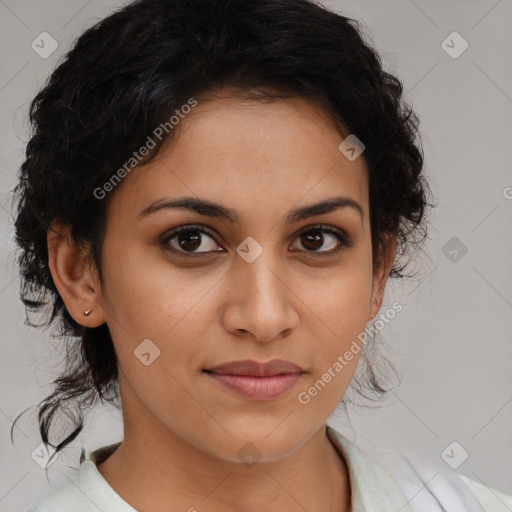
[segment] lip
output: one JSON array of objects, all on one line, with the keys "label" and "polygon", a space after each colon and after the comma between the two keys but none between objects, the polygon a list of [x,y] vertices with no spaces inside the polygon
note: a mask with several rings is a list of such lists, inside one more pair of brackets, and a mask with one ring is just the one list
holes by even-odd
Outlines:
[{"label": "lip", "polygon": [[285,374],[299,373],[303,373],[304,371],[301,367],[293,363],[279,359],[274,359],[264,363],[252,360],[246,360],[234,361],[226,363],[207,369],[207,371],[217,374],[250,376],[261,377],[266,377]]},{"label": "lip", "polygon": [[250,400],[269,400],[279,397],[292,389],[298,382],[305,371],[299,366],[291,362],[275,359],[264,363],[251,360],[234,361],[226,363],[204,370],[209,377],[236,394]]}]

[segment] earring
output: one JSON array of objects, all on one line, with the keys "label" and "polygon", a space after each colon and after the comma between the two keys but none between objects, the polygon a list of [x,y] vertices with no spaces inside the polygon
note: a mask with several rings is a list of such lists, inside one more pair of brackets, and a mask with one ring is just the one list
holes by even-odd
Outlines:
[{"label": "earring", "polygon": [[85,311],[84,314],[86,316],[87,316],[91,313],[92,309],[89,309]]}]

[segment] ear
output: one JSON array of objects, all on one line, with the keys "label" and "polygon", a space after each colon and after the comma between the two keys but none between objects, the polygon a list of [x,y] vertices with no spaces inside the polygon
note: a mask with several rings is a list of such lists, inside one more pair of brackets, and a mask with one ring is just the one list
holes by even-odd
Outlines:
[{"label": "ear", "polygon": [[385,237],[378,260],[374,265],[373,270],[373,286],[370,300],[370,304],[368,320],[374,317],[379,311],[383,302],[385,287],[394,261],[396,250],[396,236],[392,235],[389,235]]},{"label": "ear", "polygon": [[[70,232],[70,227],[55,220],[47,233],[47,240],[50,271],[57,290],[62,298],[69,313],[76,322],[86,327],[97,327],[106,321],[101,300],[101,289],[96,268],[90,262],[87,256],[87,251],[73,243]],[[84,313],[91,309],[89,315]]]}]

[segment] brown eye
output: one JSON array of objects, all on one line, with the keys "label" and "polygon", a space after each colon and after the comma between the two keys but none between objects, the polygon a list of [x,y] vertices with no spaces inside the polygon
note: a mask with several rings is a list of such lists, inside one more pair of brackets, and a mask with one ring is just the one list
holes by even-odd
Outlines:
[{"label": "brown eye", "polygon": [[190,232],[181,233],[176,235],[177,243],[180,247],[187,252],[193,252],[201,246],[202,242],[202,234],[197,231],[188,231]]},{"label": "brown eye", "polygon": [[171,232],[161,243],[170,250],[175,253],[186,255],[187,254],[204,254],[214,252],[219,252],[218,246],[213,237],[203,228],[191,226],[181,226],[181,227]]},{"label": "brown eye", "polygon": [[346,236],[330,227],[326,228],[319,227],[303,232],[298,238],[302,247],[304,248],[306,252],[313,252],[327,254],[336,254],[342,251],[346,247],[350,246],[351,242]]}]

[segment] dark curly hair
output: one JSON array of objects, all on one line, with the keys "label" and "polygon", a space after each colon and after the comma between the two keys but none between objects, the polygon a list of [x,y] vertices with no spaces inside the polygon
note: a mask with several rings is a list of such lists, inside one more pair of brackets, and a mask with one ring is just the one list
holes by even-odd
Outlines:
[{"label": "dark curly hair", "polygon": [[[107,324],[91,329],[74,322],[55,286],[48,264],[47,233],[55,219],[69,225],[73,243],[86,249],[101,278],[101,252],[108,198],[99,201],[94,192],[142,146],[150,133],[191,97],[200,99],[202,95],[224,87],[243,99],[268,99],[299,96],[319,104],[344,136],[354,134],[365,144],[364,158],[369,171],[370,222],[374,265],[380,261],[388,234],[397,240],[397,250],[390,277],[403,277],[410,250],[424,242],[428,185],[422,173],[424,159],[418,134],[419,118],[402,99],[403,87],[399,79],[384,70],[378,52],[365,42],[358,22],[333,12],[310,0],[138,0],[124,7],[83,32],[30,105],[29,118],[33,129],[15,191],[18,200],[15,233],[20,252],[21,297],[28,312],[44,311],[47,325],[56,324],[60,338],[67,341],[65,372],[54,381],[55,391],[39,404],[39,429],[43,441],[58,451],[72,441],[83,428],[83,407],[101,400],[114,404],[120,398],[116,355]],[[48,435],[54,414],[69,404],[78,404],[75,430],[59,443],[49,443]],[[362,359],[367,383],[356,381],[360,387],[382,396],[386,391],[368,359]],[[150,162],[177,131],[170,130],[144,160]]]}]

